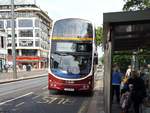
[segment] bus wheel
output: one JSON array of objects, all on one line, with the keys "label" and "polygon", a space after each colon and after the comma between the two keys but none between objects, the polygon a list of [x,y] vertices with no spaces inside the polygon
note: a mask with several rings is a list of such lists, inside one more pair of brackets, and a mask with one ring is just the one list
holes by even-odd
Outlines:
[{"label": "bus wheel", "polygon": [[55,95],[59,92],[57,90],[49,90],[49,94]]}]

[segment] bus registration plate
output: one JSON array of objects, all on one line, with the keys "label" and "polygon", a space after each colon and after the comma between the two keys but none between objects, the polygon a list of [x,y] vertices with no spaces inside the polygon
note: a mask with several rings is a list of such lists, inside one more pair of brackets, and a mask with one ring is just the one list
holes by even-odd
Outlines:
[{"label": "bus registration plate", "polygon": [[74,91],[76,89],[72,88],[64,88],[65,91]]}]

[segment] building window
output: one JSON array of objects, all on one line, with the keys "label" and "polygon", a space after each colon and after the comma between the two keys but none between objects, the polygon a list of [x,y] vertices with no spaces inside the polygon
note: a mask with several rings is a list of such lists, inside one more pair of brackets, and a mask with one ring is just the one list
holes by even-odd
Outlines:
[{"label": "building window", "polygon": [[4,37],[2,35],[0,38],[0,48],[4,48]]},{"label": "building window", "polygon": [[22,19],[18,21],[19,28],[20,27],[33,27],[33,23],[32,19]]},{"label": "building window", "polygon": [[[12,37],[11,36],[11,34],[8,34],[8,38]],[[17,34],[15,34],[15,37],[17,37]]]},{"label": "building window", "polygon": [[19,50],[17,48],[16,53],[16,55],[19,56]]},{"label": "building window", "polygon": [[[8,49],[8,55],[12,55],[12,50],[10,49]],[[16,54],[18,57],[19,53],[19,50],[16,50]]]},{"label": "building window", "polygon": [[11,37],[11,34],[8,34],[8,37]]},{"label": "building window", "polygon": [[39,29],[35,29],[35,37],[40,37],[40,30]]},{"label": "building window", "polygon": [[[12,21],[8,20],[6,22],[6,28],[11,28],[11,22]],[[15,20],[14,25],[16,28],[16,22]]]},{"label": "building window", "polygon": [[0,28],[4,28],[4,21],[0,21]]},{"label": "building window", "polygon": [[47,26],[43,23],[41,21],[41,26],[42,30],[47,32]]},{"label": "building window", "polygon": [[22,51],[22,56],[37,56],[37,50],[33,50],[24,49],[20,50]]},{"label": "building window", "polygon": [[7,40],[7,47],[11,47],[11,40]]},{"label": "building window", "polygon": [[[12,46],[12,42],[11,39],[8,39],[7,42],[7,47],[11,47]],[[15,46],[17,46],[17,43],[15,38]]]},{"label": "building window", "polygon": [[12,50],[10,49],[8,49],[8,55],[12,55]]},{"label": "building window", "polygon": [[33,30],[27,30],[29,29],[25,30],[19,30],[19,37],[33,37]]},{"label": "building window", "polygon": [[[8,35],[7,35],[9,39],[11,37],[12,33],[12,31],[10,30],[8,30],[6,31]],[[17,37],[17,34],[15,34],[15,37]]]},{"label": "building window", "polygon": [[35,41],[35,46],[38,47],[40,46],[40,41],[38,40]]},{"label": "building window", "polygon": [[33,47],[33,40],[29,40],[25,39],[27,40],[23,39],[20,39],[19,42],[19,46],[26,47]]},{"label": "building window", "polygon": [[39,27],[39,24],[40,22],[37,18],[35,21],[35,27]]}]

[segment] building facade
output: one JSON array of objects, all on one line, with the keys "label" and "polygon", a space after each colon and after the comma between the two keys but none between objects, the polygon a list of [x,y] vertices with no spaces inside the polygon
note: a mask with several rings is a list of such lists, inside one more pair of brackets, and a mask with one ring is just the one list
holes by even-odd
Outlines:
[{"label": "building facade", "polygon": [[2,72],[4,68],[4,66],[6,63],[6,54],[7,56],[6,42],[7,34],[4,32],[0,32],[0,72]]},{"label": "building facade", "polygon": [[[38,7],[37,8],[36,4],[22,4],[20,5],[15,5],[15,37],[16,53],[16,57],[17,65],[21,68],[24,66],[22,65],[26,65],[30,64],[32,67],[37,68],[43,68],[47,67],[48,58],[49,40],[49,36],[51,29],[52,24],[52,20],[48,15],[47,13],[43,11]],[[12,39],[11,34],[12,36],[11,29],[11,5],[0,5],[0,29],[4,29],[5,31],[8,35],[6,40],[7,44],[6,43],[6,48],[8,52],[7,57],[7,63],[11,65],[12,63]]]}]

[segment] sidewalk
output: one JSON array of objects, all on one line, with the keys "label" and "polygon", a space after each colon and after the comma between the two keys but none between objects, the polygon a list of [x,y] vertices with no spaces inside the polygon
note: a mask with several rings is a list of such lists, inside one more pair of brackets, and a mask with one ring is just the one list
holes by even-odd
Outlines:
[{"label": "sidewalk", "polygon": [[96,87],[94,89],[94,94],[92,98],[92,100],[89,106],[87,113],[104,113],[104,103],[103,88],[103,79],[100,79],[95,81],[95,85]]},{"label": "sidewalk", "polygon": [[10,82],[17,81],[25,79],[33,78],[43,76],[47,76],[48,72],[47,69],[33,69],[30,71],[21,70],[17,72],[17,79],[13,79],[13,72],[12,71],[6,72],[8,73],[5,72],[1,73],[0,71],[0,84]]},{"label": "sidewalk", "polygon": [[94,76],[95,81],[94,85],[95,83],[94,92],[94,93],[91,101],[88,107],[87,113],[104,113],[104,101],[103,86],[103,71],[96,71],[95,74],[97,76]]}]

